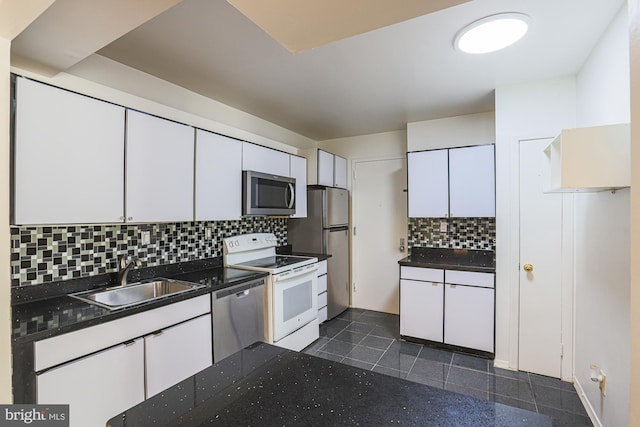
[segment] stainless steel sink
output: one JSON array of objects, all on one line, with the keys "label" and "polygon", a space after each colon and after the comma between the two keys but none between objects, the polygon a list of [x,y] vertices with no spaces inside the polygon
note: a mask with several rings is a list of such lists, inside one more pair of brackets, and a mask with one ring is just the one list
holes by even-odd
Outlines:
[{"label": "stainless steel sink", "polygon": [[69,295],[86,302],[112,310],[130,306],[185,292],[204,287],[204,285],[161,278],[150,282],[127,284],[129,285],[109,288],[103,290],[77,293]]}]

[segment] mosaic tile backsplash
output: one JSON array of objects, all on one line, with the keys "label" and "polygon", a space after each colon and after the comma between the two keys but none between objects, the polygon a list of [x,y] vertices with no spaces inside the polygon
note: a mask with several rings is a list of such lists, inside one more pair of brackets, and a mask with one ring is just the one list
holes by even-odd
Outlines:
[{"label": "mosaic tile backsplash", "polygon": [[[124,254],[137,256],[145,267],[223,256],[222,239],[239,234],[259,232],[270,232],[276,235],[279,246],[287,243],[287,221],[283,218],[246,217],[236,221],[193,222],[131,225],[126,224],[65,226],[11,227],[11,260],[12,286],[28,286],[113,272],[117,271],[117,259]],[[150,231],[150,244],[143,246],[139,240],[141,231]],[[211,239],[206,238],[207,229],[211,230]]]},{"label": "mosaic tile backsplash", "polygon": [[[459,248],[488,250],[495,250],[496,234],[495,218],[408,218],[408,247],[421,247]],[[447,224],[447,231],[441,231],[441,223]]]}]

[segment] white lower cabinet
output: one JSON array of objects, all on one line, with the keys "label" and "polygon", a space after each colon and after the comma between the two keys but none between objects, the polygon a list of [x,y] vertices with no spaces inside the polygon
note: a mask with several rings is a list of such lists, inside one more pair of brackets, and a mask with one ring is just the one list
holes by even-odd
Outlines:
[{"label": "white lower cabinet", "polygon": [[480,350],[493,353],[494,349],[494,289],[488,288],[454,285],[447,284],[445,290],[445,308],[444,319],[445,327],[444,342],[448,344]]},{"label": "white lower cabinet", "polygon": [[70,404],[70,426],[77,427],[106,425],[107,421],[117,414],[145,400],[144,375],[144,348],[143,339],[139,338],[126,344],[119,345],[49,370],[37,376],[37,404]]},{"label": "white lower cabinet", "polygon": [[400,332],[402,336],[418,338],[493,353],[494,351],[494,314],[495,308],[494,273],[460,271],[401,266],[400,295]]},{"label": "white lower cabinet", "polygon": [[400,282],[400,334],[406,336],[435,341],[442,342],[443,338],[443,283],[435,282],[429,282],[401,279]]},{"label": "white lower cabinet", "polygon": [[212,347],[211,336],[212,330],[211,316],[208,314],[172,327],[164,329],[153,334],[144,337],[146,359],[146,394],[148,398],[204,369],[212,364]]},{"label": "white lower cabinet", "polygon": [[105,425],[108,419],[198,372],[212,364],[211,317],[210,295],[201,295],[193,298],[36,342],[34,348],[37,391],[37,404],[70,404],[70,425],[79,427]]}]

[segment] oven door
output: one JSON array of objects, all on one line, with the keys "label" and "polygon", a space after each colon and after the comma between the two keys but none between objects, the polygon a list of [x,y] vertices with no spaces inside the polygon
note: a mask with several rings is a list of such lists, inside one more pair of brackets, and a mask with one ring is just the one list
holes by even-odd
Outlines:
[{"label": "oven door", "polygon": [[317,264],[301,267],[288,272],[273,275],[273,302],[274,342],[283,338],[317,318]]}]

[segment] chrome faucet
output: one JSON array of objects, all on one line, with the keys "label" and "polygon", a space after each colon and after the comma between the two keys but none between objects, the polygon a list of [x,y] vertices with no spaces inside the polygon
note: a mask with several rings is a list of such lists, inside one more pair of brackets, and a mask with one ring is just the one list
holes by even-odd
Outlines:
[{"label": "chrome faucet", "polygon": [[127,286],[127,277],[130,270],[132,266],[141,267],[141,262],[138,257],[133,257],[127,264],[126,259],[126,255],[122,255],[119,262],[118,277],[118,283],[122,286]]}]

